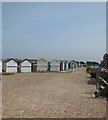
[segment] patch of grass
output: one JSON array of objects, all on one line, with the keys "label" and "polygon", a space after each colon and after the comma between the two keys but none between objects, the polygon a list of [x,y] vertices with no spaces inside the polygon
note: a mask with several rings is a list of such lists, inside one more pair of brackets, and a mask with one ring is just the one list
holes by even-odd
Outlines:
[{"label": "patch of grass", "polygon": [[2,73],[2,75],[14,75],[16,73]]}]

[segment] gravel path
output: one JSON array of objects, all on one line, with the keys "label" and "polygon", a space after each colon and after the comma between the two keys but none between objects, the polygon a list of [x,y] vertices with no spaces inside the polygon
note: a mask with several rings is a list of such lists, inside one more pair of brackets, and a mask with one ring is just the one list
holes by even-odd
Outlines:
[{"label": "gravel path", "polygon": [[2,112],[3,117],[27,117],[52,118],[59,118],[57,117],[64,118],[100,118],[105,116],[106,110],[106,100],[103,98],[93,98],[92,95],[95,90],[95,85],[90,84],[86,83],[90,80],[88,73],[87,75],[86,72],[85,68],[79,68],[69,73],[35,73],[23,74],[19,73],[19,74],[3,76],[3,83],[2,88],[3,88],[2,92],[3,96],[2,100],[3,104],[2,103],[3,109],[3,114]]}]

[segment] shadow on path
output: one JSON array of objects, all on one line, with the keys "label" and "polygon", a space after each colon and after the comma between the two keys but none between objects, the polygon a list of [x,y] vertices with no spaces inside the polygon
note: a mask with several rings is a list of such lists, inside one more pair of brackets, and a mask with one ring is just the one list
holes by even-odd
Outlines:
[{"label": "shadow on path", "polygon": [[87,82],[87,84],[92,85],[96,85],[96,79],[90,77],[90,78]]}]

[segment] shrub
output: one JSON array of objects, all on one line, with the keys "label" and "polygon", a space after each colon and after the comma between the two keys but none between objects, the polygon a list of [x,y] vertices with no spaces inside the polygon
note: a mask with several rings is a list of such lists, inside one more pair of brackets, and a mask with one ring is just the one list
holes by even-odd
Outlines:
[{"label": "shrub", "polygon": [[87,66],[86,71],[87,73],[91,73],[93,69],[91,66]]},{"label": "shrub", "polygon": [[92,78],[96,78],[96,70],[90,66],[87,66],[86,72],[90,74]]},{"label": "shrub", "polygon": [[90,72],[90,74],[92,78],[96,78],[96,71],[94,70]]}]

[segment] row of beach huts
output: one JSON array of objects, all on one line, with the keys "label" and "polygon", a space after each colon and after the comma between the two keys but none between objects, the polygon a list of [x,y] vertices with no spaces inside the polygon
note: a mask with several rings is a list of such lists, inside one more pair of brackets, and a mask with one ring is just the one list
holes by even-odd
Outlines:
[{"label": "row of beach huts", "polygon": [[72,61],[62,60],[52,60],[49,62],[46,60],[42,58],[38,59],[39,60],[33,59],[25,59],[21,60],[19,59],[9,58],[5,60],[1,60],[0,63],[0,72],[11,73],[15,73],[20,72],[24,73],[29,72],[34,72],[38,71],[36,72],[40,71],[38,72],[50,71],[55,72],[64,71],[68,71],[70,69],[77,69],[75,68],[80,67],[84,66],[84,65],[77,61],[71,60]]}]

